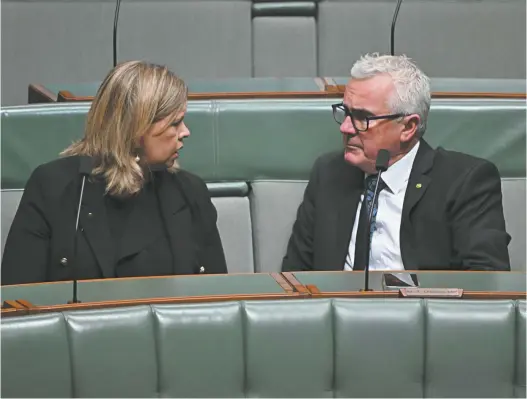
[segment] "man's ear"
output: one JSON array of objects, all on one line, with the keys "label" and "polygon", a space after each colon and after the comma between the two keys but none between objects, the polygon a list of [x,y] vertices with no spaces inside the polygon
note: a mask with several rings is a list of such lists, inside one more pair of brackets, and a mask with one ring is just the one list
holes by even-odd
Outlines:
[{"label": "man's ear", "polygon": [[420,122],[420,118],[418,114],[414,114],[404,117],[403,121],[401,122],[403,126],[403,130],[401,131],[400,138],[401,143],[408,143],[415,139],[418,139],[417,134],[417,129]]}]

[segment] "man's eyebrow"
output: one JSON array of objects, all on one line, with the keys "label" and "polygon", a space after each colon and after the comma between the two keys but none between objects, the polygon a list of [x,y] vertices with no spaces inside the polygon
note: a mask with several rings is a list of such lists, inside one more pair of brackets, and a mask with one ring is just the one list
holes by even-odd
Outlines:
[{"label": "man's eyebrow", "polygon": [[372,116],[376,115],[372,112],[366,109],[362,108],[352,108],[349,110],[353,113],[355,113],[362,114],[368,116]]}]

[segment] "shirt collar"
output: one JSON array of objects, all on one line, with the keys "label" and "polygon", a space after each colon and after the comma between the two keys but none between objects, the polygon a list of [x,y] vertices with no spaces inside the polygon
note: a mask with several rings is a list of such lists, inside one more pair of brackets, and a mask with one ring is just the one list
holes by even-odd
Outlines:
[{"label": "shirt collar", "polygon": [[420,144],[419,140],[416,145],[409,152],[396,162],[389,167],[386,171],[382,173],[381,178],[392,193],[397,194],[407,186],[413,164]]}]

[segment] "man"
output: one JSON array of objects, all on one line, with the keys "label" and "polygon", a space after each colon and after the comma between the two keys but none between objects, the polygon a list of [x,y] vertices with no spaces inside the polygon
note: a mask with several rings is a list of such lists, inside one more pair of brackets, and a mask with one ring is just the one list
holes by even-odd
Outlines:
[{"label": "man", "polygon": [[[342,103],[333,105],[333,113],[343,135],[344,151],[324,155],[315,162],[303,200],[299,208],[282,266],[283,271],[312,270],[363,270],[368,259],[366,226],[368,218],[366,211],[373,206],[369,258],[369,270],[510,270],[508,250],[509,236],[505,230],[500,177],[496,166],[485,160],[440,148],[432,149],[423,138],[431,100],[429,80],[406,56],[381,56],[375,54],[364,56],[353,65]],[[389,150],[390,157],[388,169],[382,173],[379,185],[380,191],[377,204],[371,202],[377,172],[375,166],[377,154],[382,149]]]}]

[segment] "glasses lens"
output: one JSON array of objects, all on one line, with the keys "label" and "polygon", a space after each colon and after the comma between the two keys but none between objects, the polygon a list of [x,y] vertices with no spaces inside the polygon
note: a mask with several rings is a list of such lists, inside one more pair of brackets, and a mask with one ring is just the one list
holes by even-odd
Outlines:
[{"label": "glasses lens", "polygon": [[357,117],[354,115],[352,115],[352,122],[354,126],[357,131],[366,131],[368,128],[368,120],[364,117]]},{"label": "glasses lens", "polygon": [[334,118],[335,120],[338,124],[342,124],[344,121],[346,117],[346,113],[345,113],[344,109],[343,109],[339,107],[335,107],[333,111]]}]

